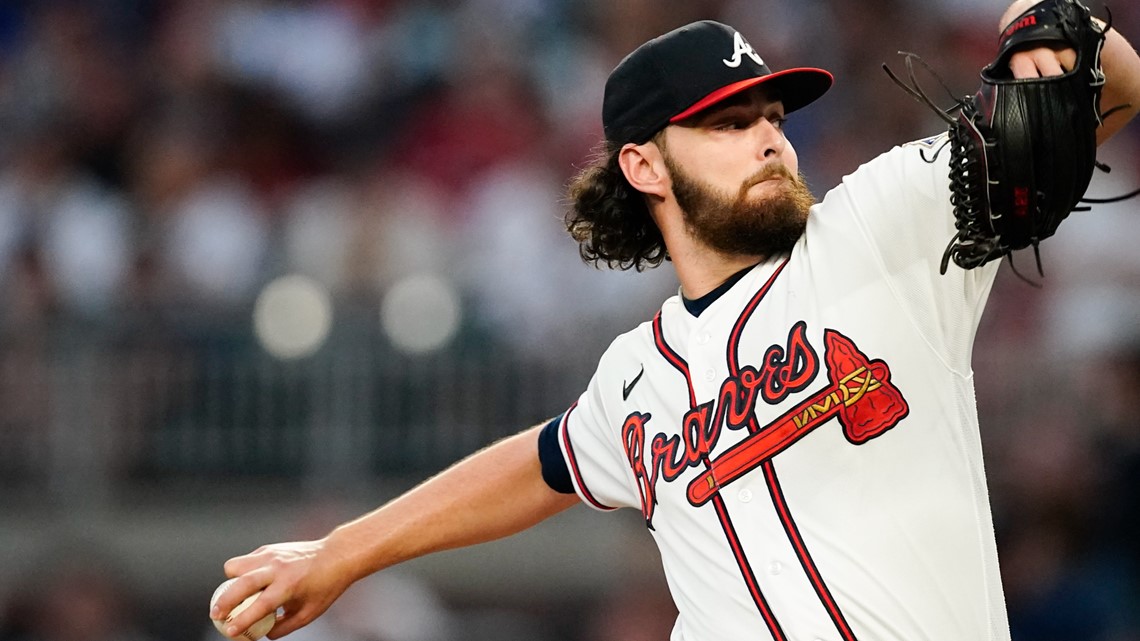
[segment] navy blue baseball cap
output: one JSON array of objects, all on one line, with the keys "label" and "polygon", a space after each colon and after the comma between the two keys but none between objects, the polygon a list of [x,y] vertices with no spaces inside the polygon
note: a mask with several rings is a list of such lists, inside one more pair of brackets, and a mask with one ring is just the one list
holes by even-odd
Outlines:
[{"label": "navy blue baseball cap", "polygon": [[603,128],[607,141],[619,145],[627,143],[643,144],[669,124],[682,120],[722,100],[757,85],[773,88],[789,113],[807,105],[822,96],[833,84],[833,74],[818,68],[795,68],[773,72],[738,31],[718,22],[707,20],[686,25],[646,42],[623,59],[611,73],[606,83],[603,107]]}]

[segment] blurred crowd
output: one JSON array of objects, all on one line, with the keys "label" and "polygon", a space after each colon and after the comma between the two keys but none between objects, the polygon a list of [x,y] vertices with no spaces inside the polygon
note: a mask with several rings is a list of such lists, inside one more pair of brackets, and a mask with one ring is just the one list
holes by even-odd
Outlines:
[{"label": "blurred crowd", "polygon": [[[282,274],[301,273],[325,285],[338,301],[374,301],[401,277],[427,272],[445,277],[463,294],[471,321],[536,350],[575,331],[569,316],[617,318],[614,324],[641,319],[672,286],[668,273],[639,277],[580,269],[575,248],[560,229],[560,188],[600,140],[599,108],[604,77],[620,57],[645,38],[692,19],[713,15],[747,32],[773,68],[815,64],[835,71],[839,82],[826,101],[794,117],[788,127],[813,186],[820,194],[867,158],[897,143],[938,130],[938,121],[888,82],[878,64],[898,61],[897,50],[917,51],[961,94],[974,87],[976,71],[990,55],[999,7],[983,0],[924,3],[900,0],[783,2],[750,0],[340,0],[314,1],[38,0],[0,3],[0,237],[0,276],[5,298],[0,337],[34,333],[61,319],[152,329],[157,324],[241,319],[264,284]],[[1124,29],[1136,23],[1135,11],[1127,4],[1115,12]]]},{"label": "blurred crowd", "polygon": [[0,19],[0,121],[8,134],[0,145],[0,265],[7,304],[0,330],[12,337],[62,317],[102,323],[137,317],[144,330],[174,314],[203,322],[241,318],[267,280],[286,273],[301,273],[324,284],[338,300],[372,301],[402,276],[426,272],[446,276],[467,297],[473,320],[521,341],[555,333],[568,303],[580,314],[606,314],[630,296],[647,304],[658,294],[647,283],[572,269],[577,256],[560,231],[559,187],[596,141],[600,82],[622,48],[647,31],[624,34],[607,3],[551,2],[153,2],[141,1],[4,3]]},{"label": "blurred crowd", "polygon": [[[594,359],[614,335],[649,317],[676,285],[668,268],[637,275],[584,268],[562,227],[562,186],[599,143],[603,79],[622,56],[643,40],[693,19],[716,18],[738,27],[774,69],[812,64],[835,72],[836,87],[822,102],[794,115],[786,127],[810,183],[819,196],[862,162],[896,144],[941,130],[940,122],[888,81],[879,63],[899,64],[900,49],[921,54],[956,96],[972,91],[992,52],[1003,0],[12,0],[0,3],[0,327],[0,447],[49,420],[40,371],[75,345],[170,346],[190,336],[248,334],[257,295],[275,278],[300,273],[328,291],[342,329],[353,313],[371,319],[394,284],[425,273],[451,284],[463,304],[462,333],[551,364],[583,353]],[[1003,269],[979,335],[976,357],[978,397],[1015,641],[1123,641],[1140,639],[1140,322],[1139,218],[1135,201],[1079,214],[1042,248],[1046,277],[1034,277],[1031,257],[1020,257],[1021,271],[1045,285],[1037,290]],[[96,570],[60,588],[46,572],[0,611],[0,641],[131,641],[163,636],[152,621],[91,624],[107,611],[130,613],[126,594],[99,586],[114,575]],[[1134,123],[1101,153],[1115,171],[1094,181],[1095,195],[1108,196],[1140,187],[1140,126]],[[629,619],[596,609],[588,639],[633,638]],[[1111,5],[1118,30],[1140,43],[1140,4],[1126,0]],[[949,104],[935,77],[923,81],[940,103]],[[171,363],[158,357],[149,364],[154,377]]]}]

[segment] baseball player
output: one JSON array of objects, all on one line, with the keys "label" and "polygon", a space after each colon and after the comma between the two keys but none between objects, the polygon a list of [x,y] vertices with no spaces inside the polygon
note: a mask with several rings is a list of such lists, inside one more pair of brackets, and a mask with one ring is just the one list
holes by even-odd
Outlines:
[{"label": "baseball player", "polygon": [[[518,532],[581,501],[598,510],[639,509],[658,546],[671,592],[679,610],[672,641],[814,640],[915,641],[1009,640],[969,364],[972,340],[1000,261],[939,273],[944,248],[957,231],[944,135],[894,148],[863,165],[816,204],[798,173],[796,150],[781,128],[787,116],[824,95],[833,81],[829,72],[805,67],[773,72],[744,35],[721,23],[696,22],[649,41],[621,61],[607,82],[603,113],[607,155],[573,181],[568,226],[587,259],[625,268],[672,262],[681,290],[649,321],[613,341],[586,390],[562,415],[483,450],[390,503],[339,527],[321,540],[270,545],[226,562],[225,573],[238,579],[210,614],[217,619],[259,589],[263,596],[229,624],[234,634],[281,606],[274,639],[317,618],[354,580],[430,552],[479,543]],[[1126,124],[1140,106],[1140,59],[1118,32],[1108,28],[1101,52],[1104,121],[1095,134],[1101,142]],[[1016,78],[1060,76],[1077,63],[1076,51],[1032,40],[1012,53],[1007,66]],[[1017,1],[1000,21],[1006,25],[1073,0]]]}]

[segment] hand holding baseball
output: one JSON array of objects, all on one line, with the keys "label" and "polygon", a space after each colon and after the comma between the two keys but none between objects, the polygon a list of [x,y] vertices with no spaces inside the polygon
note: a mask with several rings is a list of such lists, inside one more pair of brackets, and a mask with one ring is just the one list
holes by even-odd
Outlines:
[{"label": "hand holding baseball", "polygon": [[[261,547],[249,554],[232,558],[225,563],[225,573],[232,578],[221,587],[211,605],[210,619],[225,622],[219,629],[230,638],[240,639],[246,631],[259,632],[258,626],[270,616],[276,619],[262,634],[268,633],[269,639],[277,639],[307,624],[325,611],[353,581],[338,566],[336,557],[327,550],[323,540],[275,544]],[[280,617],[275,616],[279,607],[284,611]],[[238,610],[249,599],[249,604]]]},{"label": "hand holding baseball", "polygon": [[234,579],[230,579],[218,586],[211,599],[211,619],[217,629],[223,634],[232,638],[239,637],[248,641],[257,641],[269,633],[275,622],[275,613],[271,613],[256,622],[250,627],[235,635],[227,629],[232,622],[234,617],[239,615],[254,603],[261,593],[260,591],[246,598],[226,614],[222,615],[225,611],[217,607],[218,614],[216,618],[214,612],[219,598],[233,585]]}]

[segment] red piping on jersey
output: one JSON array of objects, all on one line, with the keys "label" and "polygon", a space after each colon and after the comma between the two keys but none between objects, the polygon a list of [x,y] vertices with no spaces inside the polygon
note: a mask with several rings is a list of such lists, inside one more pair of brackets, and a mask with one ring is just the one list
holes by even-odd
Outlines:
[{"label": "red piping on jersey", "polygon": [[788,263],[786,258],[778,267],[745,307],[731,332],[727,346],[727,353],[730,372],[734,375],[738,373],[737,358],[735,353],[745,324],[761,301],[766,295],[772,285]]},{"label": "red piping on jersey", "polygon": [[663,333],[661,315],[660,309],[656,314],[653,319],[652,325],[655,343],[658,350],[665,359],[676,369],[683,375],[688,389],[690,409],[696,407],[696,399],[687,362],[668,345],[664,338]]},{"label": "red piping on jersey", "polygon": [[[785,531],[810,582],[844,641],[857,641],[855,636],[815,564],[789,509],[781,488],[772,459],[762,464],[766,482],[775,508]],[[784,260],[745,307],[731,332],[727,348],[727,356],[729,375],[734,376],[739,374],[738,350],[740,337],[747,322],[774,282],[787,264],[788,260]],[[755,434],[760,429],[754,413],[748,421],[748,430]]]},{"label": "red piping on jersey", "polygon": [[711,501],[714,506],[721,524],[737,562],[743,578],[750,593],[764,620],[773,641],[787,641],[787,638],[760,588],[753,570],[744,552],[722,496],[718,492]]},{"label": "red piping on jersey", "polygon": [[[727,539],[745,584],[764,621],[773,641],[787,641],[787,638],[760,588],[753,570],[746,557],[721,495],[717,491],[710,500],[714,506],[723,531]],[[652,323],[655,345],[661,354],[685,379],[689,395],[690,409],[696,408],[697,403],[687,362],[668,345],[663,334],[660,311],[657,312]],[[704,461],[706,470],[710,468],[707,456]]]},{"label": "red piping on jersey", "polygon": [[595,498],[584,483],[568,433],[569,418],[571,414],[576,408],[577,402],[570,406],[563,418],[560,428],[563,446],[570,464],[570,468],[574,476],[576,483],[581,490],[584,497],[595,507],[601,510],[611,511],[617,509],[602,503]]},{"label": "red piping on jersey", "polygon": [[835,625],[845,641],[856,641],[856,637],[844,617],[815,565],[790,512],[776,473],[772,460],[767,460],[762,465],[771,497],[787,534],[795,549],[800,562],[820,600],[827,610]]}]

